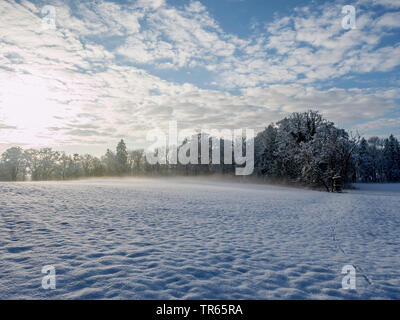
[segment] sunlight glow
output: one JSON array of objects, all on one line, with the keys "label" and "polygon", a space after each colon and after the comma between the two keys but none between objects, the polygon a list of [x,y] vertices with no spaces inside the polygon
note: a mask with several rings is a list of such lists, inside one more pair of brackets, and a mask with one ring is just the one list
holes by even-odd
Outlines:
[{"label": "sunlight glow", "polygon": [[54,126],[58,123],[56,116],[61,116],[65,113],[63,107],[57,101],[63,100],[63,96],[51,90],[46,80],[39,77],[25,75],[11,79],[3,84],[3,94],[0,98],[0,120],[10,126],[16,127],[16,130],[9,131],[12,135],[13,140],[19,140],[25,143],[35,145],[53,140],[49,135],[48,128]]}]

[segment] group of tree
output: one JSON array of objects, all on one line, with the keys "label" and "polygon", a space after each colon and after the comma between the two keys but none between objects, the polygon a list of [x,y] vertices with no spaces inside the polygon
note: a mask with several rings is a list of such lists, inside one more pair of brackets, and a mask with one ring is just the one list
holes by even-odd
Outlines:
[{"label": "group of tree", "polygon": [[386,139],[382,139],[377,137],[372,137],[367,140],[364,138],[361,139],[359,144],[356,161],[357,175],[357,181],[364,182],[400,182],[400,145],[398,140],[391,134],[390,137]]},{"label": "group of tree", "polygon": [[351,135],[343,129],[338,128],[331,122],[323,118],[318,112],[310,111],[303,113],[295,113],[276,123],[270,125],[255,138],[256,156],[256,174],[265,178],[280,181],[284,181],[325,188],[329,191],[332,187],[333,177],[340,176],[345,185],[354,182],[400,182],[400,149],[398,140],[392,135],[388,138],[384,139],[377,137],[372,137],[367,140],[356,135]]},{"label": "group of tree", "polygon": [[6,150],[0,157],[0,180],[7,181],[23,181],[28,179],[36,181],[49,180],[66,180],[92,177],[111,176],[119,176],[137,173],[141,171],[144,164],[144,155],[143,150],[136,150],[128,153],[125,143],[122,139],[118,145],[115,153],[109,150],[100,158],[88,154],[82,155],[76,154],[68,155],[64,152],[55,151],[50,148],[32,149],[24,150],[19,147],[13,147]]},{"label": "group of tree", "polygon": [[[269,125],[254,138],[255,155],[254,153],[255,168],[253,176],[269,181],[295,183],[332,190],[332,178],[339,175],[344,183],[358,182],[400,182],[400,148],[398,140],[392,135],[388,138],[371,137],[367,140],[350,134],[343,129],[338,128],[314,110],[302,113],[294,113],[280,121]],[[220,138],[218,146],[221,158],[220,165],[211,163],[211,148],[208,155],[210,159],[209,164],[170,164],[166,158],[165,164],[148,164],[143,149],[129,151],[122,139],[118,144],[115,151],[109,150],[100,158],[87,154],[83,155],[75,154],[71,155],[48,148],[23,150],[19,147],[13,147],[5,151],[0,158],[0,180],[6,181],[41,180],[63,180],[93,177],[119,176],[162,175],[208,175],[215,174],[234,175],[236,165],[234,161],[230,164],[224,164],[224,148],[226,141]],[[186,139],[177,149],[184,148],[186,144],[193,140]],[[202,137],[198,135],[199,144]],[[197,157],[202,158],[201,151]]]}]

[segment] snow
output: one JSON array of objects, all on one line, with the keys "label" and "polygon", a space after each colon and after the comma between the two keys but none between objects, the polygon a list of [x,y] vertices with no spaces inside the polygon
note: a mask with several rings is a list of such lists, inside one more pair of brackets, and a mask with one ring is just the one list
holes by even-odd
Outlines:
[{"label": "snow", "polygon": [[[273,299],[400,299],[400,213],[400,185],[357,185],[357,189],[340,194],[335,194],[284,187],[205,181],[190,179],[143,179],[109,180],[104,179],[69,182],[15,183],[0,183],[0,299]],[[342,267],[351,264],[357,269],[356,290],[342,290]],[[56,290],[44,290],[41,286],[42,277],[41,268],[46,265],[53,265],[56,270]]]}]

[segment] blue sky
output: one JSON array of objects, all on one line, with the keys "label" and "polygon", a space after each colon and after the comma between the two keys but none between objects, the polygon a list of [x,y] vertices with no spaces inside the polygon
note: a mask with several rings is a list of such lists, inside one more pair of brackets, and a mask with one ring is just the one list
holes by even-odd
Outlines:
[{"label": "blue sky", "polygon": [[[340,126],[367,136],[394,134],[400,136],[400,77],[400,0],[319,1],[269,0],[213,0],[194,1],[186,0],[84,1],[51,1],[8,0],[0,2],[0,31],[0,151],[12,145],[27,147],[49,146],[70,152],[88,152],[100,154],[108,147],[112,147],[123,137],[130,148],[145,147],[146,132],[156,127],[167,129],[168,121],[176,120],[180,128],[202,129],[247,128],[260,129],[290,113],[316,109]],[[345,30],[342,26],[344,4],[356,8],[356,29]],[[56,28],[49,28],[46,14]],[[51,6],[54,16],[45,10],[45,6]]]}]

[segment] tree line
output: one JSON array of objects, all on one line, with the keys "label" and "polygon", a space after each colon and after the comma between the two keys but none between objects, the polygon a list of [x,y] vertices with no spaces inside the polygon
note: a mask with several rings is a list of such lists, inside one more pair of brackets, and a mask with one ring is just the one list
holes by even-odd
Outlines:
[{"label": "tree line", "polygon": [[[255,168],[253,176],[267,181],[291,183],[332,190],[332,178],[339,175],[346,184],[354,182],[400,182],[400,150],[399,141],[392,135],[387,138],[372,137],[367,140],[337,127],[314,110],[302,113],[294,113],[278,122],[270,124],[254,138],[254,158]],[[0,181],[47,180],[65,180],[96,177],[118,176],[185,175],[234,175],[236,164],[224,164],[224,146],[226,142],[221,138],[219,147],[221,156],[220,164],[211,164],[211,149],[209,153],[210,164],[169,164],[167,158],[165,165],[147,163],[144,149],[128,150],[125,142],[121,140],[114,151],[108,149],[103,156],[97,157],[87,154],[83,155],[75,154],[71,155],[48,148],[23,150],[19,147],[8,148],[0,157]],[[178,149],[194,140],[186,139]],[[202,138],[198,135],[198,142]]]}]

